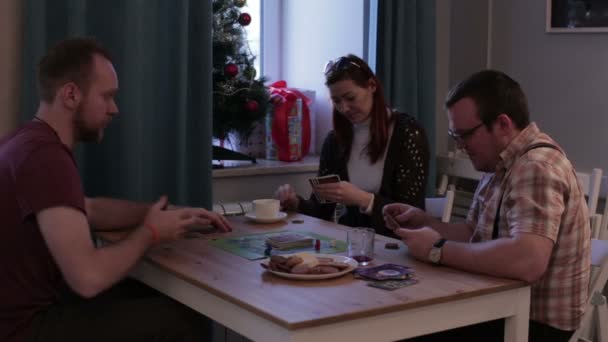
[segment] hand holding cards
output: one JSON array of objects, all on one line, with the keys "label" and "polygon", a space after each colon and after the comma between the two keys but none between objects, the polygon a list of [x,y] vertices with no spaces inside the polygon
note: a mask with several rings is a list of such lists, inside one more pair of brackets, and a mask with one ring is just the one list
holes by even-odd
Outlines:
[{"label": "hand holding cards", "polygon": [[330,201],[329,201],[322,196],[321,196],[316,192],[315,191],[315,186],[319,184],[334,183],[340,182],[340,178],[338,175],[332,174],[334,175],[328,175],[319,177],[311,178],[309,180],[314,192],[317,199],[320,203],[334,203]]}]

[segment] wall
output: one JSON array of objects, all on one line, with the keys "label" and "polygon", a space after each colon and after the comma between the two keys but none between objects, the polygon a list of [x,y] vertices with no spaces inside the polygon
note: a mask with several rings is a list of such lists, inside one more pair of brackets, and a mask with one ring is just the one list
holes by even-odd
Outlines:
[{"label": "wall", "polygon": [[0,55],[0,109],[3,111],[0,115],[0,137],[16,127],[19,107],[19,90],[20,85],[19,81],[21,72],[21,0],[0,0],[0,45],[2,52]]},{"label": "wall", "polygon": [[451,36],[450,38],[452,21],[451,14],[451,0],[436,0],[436,40],[435,44],[436,58],[435,56],[436,63],[435,98],[436,96],[435,115],[436,131],[435,138],[437,154],[445,154],[448,150],[448,138],[447,134],[448,126],[443,103],[451,82],[449,73],[451,69],[450,65],[451,63]]},{"label": "wall", "polygon": [[569,157],[580,171],[588,171],[597,166],[608,172],[608,156],[605,152],[608,145],[608,136],[606,132],[608,125],[608,97],[606,93],[608,86],[608,33],[564,34],[545,33],[545,1],[510,0],[512,1],[494,1],[494,8],[492,13],[493,31],[492,66],[513,75],[521,84],[528,96],[533,120],[544,130],[556,139],[565,149]]},{"label": "wall", "polygon": [[466,0],[462,1],[458,1],[457,6],[452,0],[451,12],[450,33],[450,45],[451,53],[449,74],[450,76],[450,87],[454,85],[462,79],[486,66],[488,27],[488,0]]},{"label": "wall", "polygon": [[[438,9],[441,3],[446,9],[448,18],[445,24],[446,19],[438,20],[438,36],[443,30],[443,35],[447,36],[447,49],[449,53],[446,70],[442,72],[446,79],[446,86],[437,90],[438,111],[437,124],[437,154],[444,155],[449,151],[454,149],[453,141],[447,136],[448,125],[446,113],[443,104],[450,88],[469,75],[486,67],[487,63],[488,37],[488,5],[490,0],[437,0]],[[438,51],[437,58],[446,58]],[[440,64],[438,64],[438,74],[440,74]]]},{"label": "wall", "polygon": [[[545,32],[545,1],[511,0],[466,0],[452,6],[450,79],[452,84],[472,72],[486,67],[486,62],[492,68],[504,71],[520,82],[528,97],[532,120],[561,144],[579,171],[587,172],[597,166],[608,172],[608,156],[604,156],[604,147],[608,145],[608,135],[604,133],[608,125],[608,97],[605,93],[608,88],[608,33],[558,34]],[[487,28],[487,18],[491,19],[491,26]]]}]

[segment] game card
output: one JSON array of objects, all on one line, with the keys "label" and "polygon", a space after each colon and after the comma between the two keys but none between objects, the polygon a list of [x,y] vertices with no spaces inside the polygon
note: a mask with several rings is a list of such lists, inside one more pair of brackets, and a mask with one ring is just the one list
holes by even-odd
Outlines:
[{"label": "game card", "polygon": [[398,289],[407,286],[412,285],[418,282],[416,279],[409,278],[411,279],[394,280],[372,281],[367,283],[368,286],[390,291]]},{"label": "game card", "polygon": [[309,181],[313,189],[314,194],[317,199],[320,203],[332,203],[334,202],[330,201],[319,195],[315,192],[314,191],[315,186],[319,184],[334,183],[340,182],[340,177],[337,175],[333,174],[331,175],[322,176],[320,177],[310,178]]},{"label": "game card", "polygon": [[409,267],[400,265],[392,264],[384,264],[375,267],[367,268],[359,268],[354,271],[354,276],[359,278],[363,278],[375,280],[402,280],[410,278],[413,276],[413,272]]}]

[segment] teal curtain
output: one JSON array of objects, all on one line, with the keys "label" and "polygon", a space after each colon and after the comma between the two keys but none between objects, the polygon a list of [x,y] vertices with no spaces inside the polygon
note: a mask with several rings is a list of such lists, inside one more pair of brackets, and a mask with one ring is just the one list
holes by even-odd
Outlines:
[{"label": "teal curtain", "polygon": [[120,88],[117,100],[120,113],[106,129],[104,140],[99,144],[80,145],[76,154],[87,196],[108,196],[139,200],[151,201],[166,193],[172,203],[211,207],[211,192],[212,62],[212,9],[210,0],[25,0],[23,15],[23,80],[21,118],[26,121],[33,117],[39,102],[36,90],[36,65],[47,49],[63,38],[81,36],[94,36],[107,48],[113,57],[118,75]]},{"label": "teal curtain", "polygon": [[427,192],[431,197],[435,192],[436,166],[435,89],[435,0],[378,0],[376,68],[377,74],[383,83],[388,102],[394,107],[411,115],[417,117],[426,130],[429,141],[431,154],[430,163],[430,172]]}]

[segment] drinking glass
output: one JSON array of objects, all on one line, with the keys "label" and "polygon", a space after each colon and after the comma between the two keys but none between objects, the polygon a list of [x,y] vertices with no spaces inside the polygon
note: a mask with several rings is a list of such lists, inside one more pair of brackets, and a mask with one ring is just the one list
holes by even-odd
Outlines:
[{"label": "drinking glass", "polygon": [[354,227],[356,228],[350,228],[347,232],[347,244],[348,256],[356,260],[362,266],[367,266],[373,259],[374,241],[375,231],[370,228]]}]

